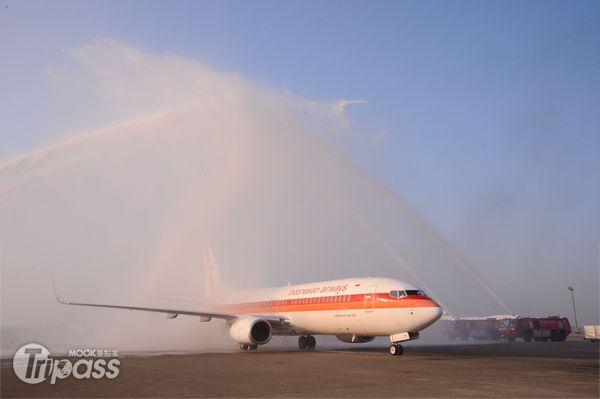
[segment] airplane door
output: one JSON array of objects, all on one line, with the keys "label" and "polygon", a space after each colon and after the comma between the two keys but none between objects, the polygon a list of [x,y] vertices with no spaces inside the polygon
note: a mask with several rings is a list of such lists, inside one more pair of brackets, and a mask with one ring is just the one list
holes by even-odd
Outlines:
[{"label": "airplane door", "polygon": [[376,287],[377,286],[372,285],[368,287],[364,297],[364,309],[366,313],[373,312],[374,308],[375,293]]}]

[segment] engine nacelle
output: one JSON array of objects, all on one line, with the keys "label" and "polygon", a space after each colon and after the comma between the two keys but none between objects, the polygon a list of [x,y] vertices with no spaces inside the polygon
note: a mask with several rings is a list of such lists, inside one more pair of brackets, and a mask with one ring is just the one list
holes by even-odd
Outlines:
[{"label": "engine nacelle", "polygon": [[240,317],[231,325],[229,333],[231,338],[232,339],[240,344],[251,345],[249,344],[262,345],[267,343],[270,341],[272,334],[272,329],[270,323],[263,319],[252,317]]},{"label": "engine nacelle", "polygon": [[354,334],[342,334],[340,335],[336,335],[336,336],[340,341],[348,343],[365,343],[373,341],[375,337],[373,336],[361,336]]}]

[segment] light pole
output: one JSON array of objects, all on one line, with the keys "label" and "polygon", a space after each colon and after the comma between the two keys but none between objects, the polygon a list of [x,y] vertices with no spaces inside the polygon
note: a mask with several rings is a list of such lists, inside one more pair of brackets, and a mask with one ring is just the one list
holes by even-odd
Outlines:
[{"label": "light pole", "polygon": [[578,333],[579,333],[578,323],[577,319],[575,303],[574,296],[574,291],[575,291],[573,287],[569,286],[568,288],[571,292],[573,308],[575,319],[575,332]]}]

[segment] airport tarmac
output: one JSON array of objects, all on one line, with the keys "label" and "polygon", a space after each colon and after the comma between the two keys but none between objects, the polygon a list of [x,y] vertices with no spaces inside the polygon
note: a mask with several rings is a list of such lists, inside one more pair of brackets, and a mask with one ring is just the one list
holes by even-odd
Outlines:
[{"label": "airport tarmac", "polygon": [[387,348],[349,346],[343,349],[322,348],[313,352],[301,352],[264,349],[256,352],[208,353],[201,354],[121,357],[120,375],[115,380],[78,380],[72,377],[59,381],[54,385],[44,382],[37,385],[29,385],[18,380],[14,373],[9,358],[2,361],[0,388],[2,397],[309,397],[535,397],[599,397],[599,345],[581,341],[569,341],[561,343],[545,342],[526,343],[522,342],[473,345],[406,346],[404,356],[396,357],[387,354]]}]

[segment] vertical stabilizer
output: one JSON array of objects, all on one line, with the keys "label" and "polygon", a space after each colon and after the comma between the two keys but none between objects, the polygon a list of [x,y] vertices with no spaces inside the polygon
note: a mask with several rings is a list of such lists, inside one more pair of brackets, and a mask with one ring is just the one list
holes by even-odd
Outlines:
[{"label": "vertical stabilizer", "polygon": [[226,294],[226,288],[221,280],[218,268],[209,239],[205,239],[203,246],[203,262],[205,285],[205,296],[208,301],[213,301]]}]

